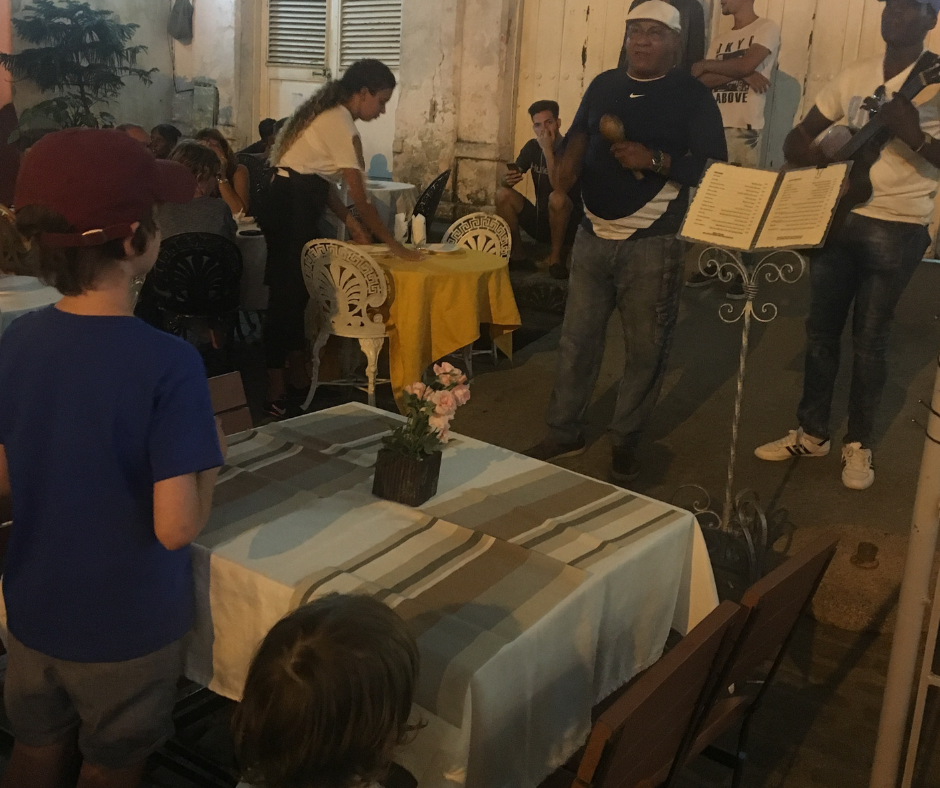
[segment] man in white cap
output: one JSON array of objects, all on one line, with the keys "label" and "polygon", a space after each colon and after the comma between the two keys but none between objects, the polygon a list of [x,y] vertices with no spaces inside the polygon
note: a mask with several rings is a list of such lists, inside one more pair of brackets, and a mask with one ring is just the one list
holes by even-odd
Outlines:
[{"label": "man in white cap", "polygon": [[797,411],[798,428],[782,438],[756,448],[755,455],[772,462],[800,456],[823,457],[830,452],[831,406],[839,367],[841,338],[850,308],[854,308],[852,327],[853,365],[848,407],[848,428],[842,447],[842,482],[848,489],[863,490],[874,484],[872,455],[877,411],[887,376],[887,352],[891,323],[899,299],[929,245],[928,226],[932,218],[940,171],[940,96],[935,86],[925,90],[912,102],[897,94],[912,75],[916,77],[930,57],[923,52],[926,35],[936,27],[940,0],[887,0],[880,25],[887,52],[855,62],[822,89],[806,118],[788,135],[784,149],[788,161],[797,166],[814,166],[827,160],[813,140],[839,122],[857,130],[867,123],[875,110],[893,135],[870,171],[873,194],[869,201],[857,207],[813,259],[811,269],[811,305],[806,324],[807,340],[802,398]]},{"label": "man in white cap", "polygon": [[588,87],[567,137],[567,146],[556,171],[555,190],[565,193],[580,174],[585,215],[573,249],[567,306],[560,345],[556,380],[547,416],[550,433],[529,455],[545,461],[584,452],[583,420],[601,365],[608,322],[615,308],[621,313],[625,344],[625,366],[610,431],[613,451],[611,475],[615,482],[630,482],[640,471],[634,452],[651,415],[661,387],[678,310],[685,246],[676,236],[687,209],[690,189],[697,184],[709,159],[727,160],[721,114],[708,87],[675,67],[680,45],[680,15],[676,8],[662,0],[646,0],[628,13],[628,68],[602,72]]}]

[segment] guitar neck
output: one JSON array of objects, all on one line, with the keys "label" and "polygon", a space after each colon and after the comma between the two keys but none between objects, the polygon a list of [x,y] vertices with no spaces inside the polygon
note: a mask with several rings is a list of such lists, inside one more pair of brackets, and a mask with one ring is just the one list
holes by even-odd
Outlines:
[{"label": "guitar neck", "polygon": [[[852,160],[861,150],[880,134],[887,130],[887,126],[877,113],[874,118],[857,132],[853,136],[851,140],[843,146],[836,155],[835,160],[840,161]],[[936,62],[937,56],[927,52],[915,63],[914,71],[902,87],[895,95],[911,101],[929,84],[921,72],[925,69],[917,66],[930,66]]]}]

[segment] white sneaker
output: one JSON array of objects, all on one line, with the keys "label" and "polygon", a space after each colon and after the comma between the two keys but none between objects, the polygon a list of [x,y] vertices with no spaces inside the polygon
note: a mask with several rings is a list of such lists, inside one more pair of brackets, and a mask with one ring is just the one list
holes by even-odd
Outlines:
[{"label": "white sneaker", "polygon": [[791,430],[786,437],[757,447],[754,452],[758,458],[769,461],[780,461],[802,456],[815,457],[823,457],[829,454],[830,448],[830,440],[821,441],[808,435],[801,429]]},{"label": "white sneaker", "polygon": [[872,486],[874,479],[874,471],[872,465],[872,453],[870,449],[864,449],[858,441],[843,445],[842,452],[842,481],[845,487],[856,490],[864,490]]}]

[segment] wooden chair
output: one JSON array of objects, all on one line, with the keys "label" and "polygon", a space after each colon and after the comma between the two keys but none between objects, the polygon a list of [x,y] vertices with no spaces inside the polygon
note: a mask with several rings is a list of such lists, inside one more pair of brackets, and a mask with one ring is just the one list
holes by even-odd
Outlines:
[{"label": "wooden chair", "polygon": [[[310,406],[319,383],[320,353],[330,335],[357,339],[367,360],[367,383],[368,405],[375,406],[375,385],[389,380],[377,380],[377,361],[388,333],[382,315],[378,310],[388,301],[388,285],[385,274],[372,257],[357,247],[333,239],[319,239],[309,242],[304,248],[301,264],[304,280],[313,306],[318,312],[317,336],[313,344],[311,385],[303,409]],[[330,385],[359,385],[354,380],[331,381]]]},{"label": "wooden chair", "polygon": [[[738,788],[741,782],[750,724],[779,668],[801,614],[806,611],[836,551],[838,540],[829,534],[818,539],[753,585],[744,595],[741,606],[748,611],[748,617],[718,684],[721,691],[709,705],[690,752],[690,757],[700,753],[734,770],[731,787]],[[729,753],[711,745],[734,725],[740,725],[735,753]],[[761,671],[769,663],[769,670]]]},{"label": "wooden chair", "polygon": [[575,772],[563,767],[552,774],[539,788],[637,788],[670,784],[684,760],[705,704],[711,695],[729,652],[729,644],[747,616],[738,604],[727,601],[721,604],[670,651],[631,684],[595,722],[586,747]]},{"label": "wooden chair", "polygon": [[214,414],[221,420],[223,434],[229,435],[252,429],[253,425],[241,376],[238,371],[210,378],[208,382]]},{"label": "wooden chair", "polygon": [[[504,219],[496,215],[478,212],[466,215],[452,224],[444,234],[443,243],[453,243],[458,246],[498,256],[508,261],[512,247],[512,236],[509,226]],[[472,345],[463,348],[455,354],[462,357],[468,378],[473,378],[472,358],[476,355],[490,355],[495,366],[498,362],[498,350],[494,341],[489,350],[474,351]]]}]

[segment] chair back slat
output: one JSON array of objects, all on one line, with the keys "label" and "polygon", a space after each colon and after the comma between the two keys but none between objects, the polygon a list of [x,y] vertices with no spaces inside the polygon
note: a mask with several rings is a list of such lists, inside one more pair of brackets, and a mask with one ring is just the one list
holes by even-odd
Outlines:
[{"label": "chair back slat", "polygon": [[510,227],[501,217],[481,212],[466,215],[451,225],[445,233],[443,239],[443,243],[453,243],[459,246],[495,255],[508,260],[512,249],[512,239]]},{"label": "chair back slat", "polygon": [[238,310],[240,299],[240,283],[242,272],[242,258],[238,245],[226,238],[212,233],[194,232],[172,236],[162,241],[157,260],[145,283],[145,289],[154,300],[158,308],[172,314],[190,317],[220,317]]},{"label": "chair back slat", "polygon": [[818,539],[749,588],[742,599],[741,606],[750,611],[748,621],[729,663],[722,681],[725,686],[742,684],[765,662],[777,660],[787,642],[802,612],[810,602],[836,551],[838,539],[827,535]]},{"label": "chair back slat", "polygon": [[742,607],[726,600],[633,684],[595,723],[578,771],[579,781],[601,788],[635,788],[650,779],[657,784],[668,776],[678,758],[680,763],[693,733],[693,725],[701,715],[703,705],[721,670],[720,658],[728,653],[722,647],[730,633],[736,632],[746,617]]},{"label": "chair back slat", "polygon": [[412,215],[421,215],[425,217],[428,228],[434,219],[451,173],[447,170],[439,174],[434,179],[419,197],[413,210]]},{"label": "chair back slat", "polygon": [[208,384],[214,413],[221,421],[223,434],[228,435],[252,429],[253,425],[241,376],[237,371],[208,379]]},{"label": "chair back slat", "polygon": [[303,250],[302,269],[304,280],[312,301],[316,304],[319,311],[320,325],[336,336],[359,338],[377,338],[385,336],[386,329],[381,312],[375,312],[388,301],[388,287],[385,274],[372,257],[354,246],[331,239],[319,239],[307,243]]}]

